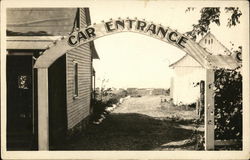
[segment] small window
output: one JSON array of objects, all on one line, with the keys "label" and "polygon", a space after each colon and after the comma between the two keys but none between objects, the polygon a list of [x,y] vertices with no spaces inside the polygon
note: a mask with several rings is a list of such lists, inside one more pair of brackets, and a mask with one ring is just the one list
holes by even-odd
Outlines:
[{"label": "small window", "polygon": [[211,39],[211,45],[213,43],[213,39]]},{"label": "small window", "polygon": [[74,88],[74,98],[78,96],[78,63],[75,61],[73,61],[74,68],[73,66],[74,70],[74,74],[73,72],[74,76],[74,82],[73,80],[74,86],[73,84]]},{"label": "small window", "polygon": [[205,45],[207,43],[207,39],[205,39]]},{"label": "small window", "polygon": [[21,89],[29,89],[29,77],[26,75],[19,75],[18,78],[18,88]]},{"label": "small window", "polygon": [[210,44],[210,40],[208,40],[208,44]]}]

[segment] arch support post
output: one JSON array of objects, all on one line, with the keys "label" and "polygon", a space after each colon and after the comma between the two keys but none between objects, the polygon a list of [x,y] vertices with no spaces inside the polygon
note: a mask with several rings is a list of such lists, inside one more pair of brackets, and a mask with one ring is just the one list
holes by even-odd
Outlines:
[{"label": "arch support post", "polygon": [[213,89],[214,85],[215,73],[213,69],[206,69],[206,73],[205,90],[205,150],[214,150],[214,144],[215,140],[214,131],[214,93]]},{"label": "arch support post", "polygon": [[48,109],[49,104],[48,95],[48,69],[46,68],[38,68],[37,72],[38,78],[37,76],[38,84],[38,150],[49,150],[49,114]]}]

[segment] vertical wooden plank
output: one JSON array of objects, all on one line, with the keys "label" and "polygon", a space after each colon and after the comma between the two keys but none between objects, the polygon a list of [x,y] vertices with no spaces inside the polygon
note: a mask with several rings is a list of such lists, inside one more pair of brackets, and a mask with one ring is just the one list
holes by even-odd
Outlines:
[{"label": "vertical wooden plank", "polygon": [[38,149],[41,150],[49,150],[49,129],[48,110],[48,69],[46,68],[38,68]]},{"label": "vertical wooden plank", "polygon": [[96,85],[95,87],[96,79],[95,81],[96,77],[96,74],[94,69],[93,72],[93,92],[94,94],[93,99],[95,99],[95,91]]},{"label": "vertical wooden plank", "polygon": [[205,114],[204,110],[205,106],[204,108],[205,104],[205,82],[206,81],[202,80],[200,82],[200,94],[199,109],[199,113],[198,114],[200,119],[201,117],[201,115]]},{"label": "vertical wooden plank", "polygon": [[213,69],[206,69],[206,73],[205,90],[205,150],[213,150],[214,148],[214,99],[213,95],[214,91],[213,92],[214,80],[214,73]]}]

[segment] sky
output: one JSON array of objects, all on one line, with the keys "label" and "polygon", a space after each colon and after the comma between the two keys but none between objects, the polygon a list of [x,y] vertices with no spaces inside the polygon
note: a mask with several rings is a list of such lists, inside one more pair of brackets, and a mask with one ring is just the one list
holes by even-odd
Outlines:
[{"label": "sky", "polygon": [[[169,88],[170,84],[170,78],[173,74],[173,70],[167,66],[185,55],[185,52],[171,45],[147,36],[134,33],[121,33],[101,38],[94,41],[96,49],[101,60],[94,60],[94,67],[96,71],[96,87],[101,86],[101,82],[103,79],[108,80],[105,84],[106,87],[124,88],[132,87],[143,88]],[[200,8],[205,6],[200,3],[196,4],[192,4],[175,3],[170,1],[136,1],[136,3],[132,3],[131,1],[118,1],[120,2],[110,1],[113,3],[100,3],[97,5],[91,5],[90,8],[92,23],[99,23],[103,20],[115,19],[119,17],[125,18],[128,17],[149,20],[147,21],[152,21],[156,24],[161,24],[164,26],[168,26],[172,29],[175,29],[181,33],[192,30],[192,24],[195,24],[200,17]],[[244,38],[242,38],[242,32],[247,29],[245,20],[246,14],[244,8],[240,8],[243,13],[240,24],[236,27],[230,28],[226,27],[228,15],[222,9],[220,26],[215,25],[211,25],[211,31],[216,37],[220,41],[227,47],[231,49],[230,41],[236,44],[234,46],[242,45]],[[186,13],[185,12],[187,7],[194,6],[196,10]]]}]

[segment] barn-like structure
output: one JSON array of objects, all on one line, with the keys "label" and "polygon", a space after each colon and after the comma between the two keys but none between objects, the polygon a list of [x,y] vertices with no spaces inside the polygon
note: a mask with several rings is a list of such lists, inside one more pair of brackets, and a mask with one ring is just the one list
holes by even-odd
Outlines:
[{"label": "barn-like structure", "polygon": [[[174,76],[171,78],[170,95],[173,100],[174,104],[178,105],[181,104],[190,104],[194,103],[199,99],[200,95],[200,87],[199,85],[200,81],[205,81],[206,77],[206,69],[198,62],[187,54],[180,59],[174,63],[169,66],[173,69]],[[212,62],[219,68],[234,69],[241,65],[241,61],[237,60],[236,55],[232,53],[219,41],[215,37],[210,31],[199,41],[199,45],[203,47],[208,52]]]}]

